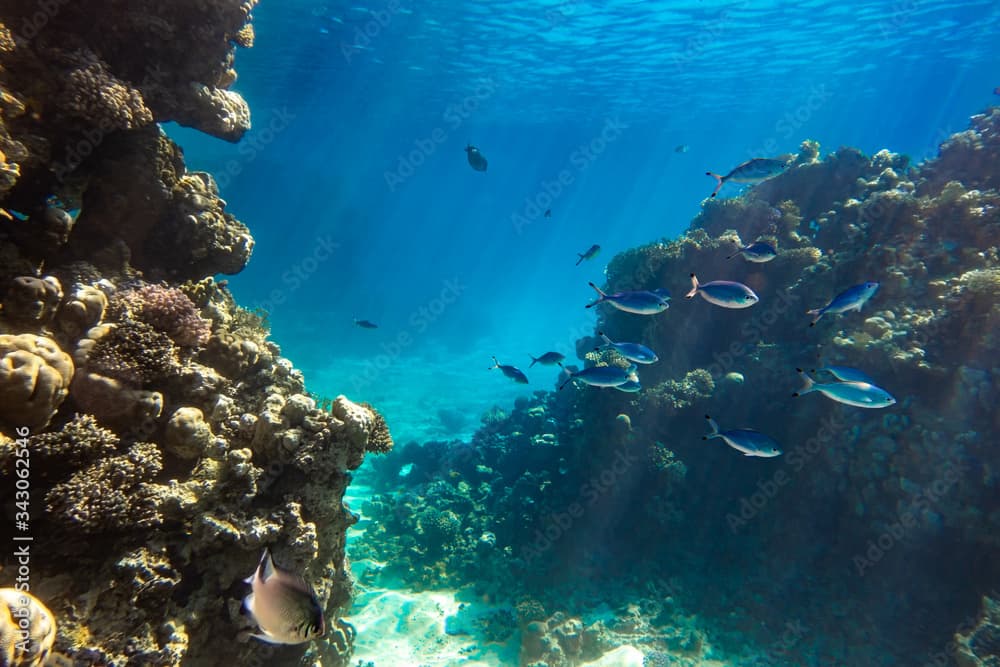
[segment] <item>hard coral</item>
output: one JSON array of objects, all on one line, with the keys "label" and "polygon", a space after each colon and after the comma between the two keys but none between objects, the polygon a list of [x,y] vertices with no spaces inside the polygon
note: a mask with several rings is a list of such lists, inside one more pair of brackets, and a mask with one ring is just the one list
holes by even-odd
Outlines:
[{"label": "hard coral", "polygon": [[92,533],[149,528],[163,522],[153,494],[143,483],[153,478],[162,468],[161,454],[156,445],[148,442],[135,444],[126,454],[103,459],[76,473],[65,482],[55,486],[46,496],[47,510],[59,521],[71,529]]},{"label": "hard coral", "polygon": [[199,347],[207,342],[211,333],[210,323],[200,317],[192,301],[179,289],[162,285],[146,285],[124,292],[114,298],[115,305],[122,308],[133,318],[150,325],[169,336],[174,342],[183,347]]},{"label": "hard coral", "polygon": [[362,406],[367,408],[373,413],[373,419],[368,430],[368,441],[366,449],[369,453],[387,454],[393,449],[394,443],[387,424],[381,414],[376,411],[374,407],[367,403],[361,403]]},{"label": "hard coral", "polygon": [[108,377],[138,385],[156,381],[176,372],[179,366],[177,351],[170,337],[146,323],[126,320],[115,324],[102,327],[106,333],[95,340],[87,358],[87,368]]},{"label": "hard coral", "polygon": [[140,92],[109,72],[107,65],[89,49],[81,49],[69,57],[73,64],[64,77],[65,91],[62,98],[65,102],[67,111],[105,132],[121,129],[133,129],[153,122],[153,115],[146,105]]},{"label": "hard coral", "polygon": [[48,423],[67,395],[69,385],[74,375],[74,366],[71,358],[50,338],[29,334],[16,335],[0,335],[0,421],[23,426],[42,427]]}]

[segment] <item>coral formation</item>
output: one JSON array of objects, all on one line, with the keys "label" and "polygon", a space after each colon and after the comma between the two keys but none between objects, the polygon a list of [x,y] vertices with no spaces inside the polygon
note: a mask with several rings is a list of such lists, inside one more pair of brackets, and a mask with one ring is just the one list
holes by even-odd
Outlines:
[{"label": "coral formation", "polygon": [[17,424],[32,427],[43,427],[48,424],[67,395],[69,386],[74,374],[73,360],[51,338],[30,334],[11,335],[0,333],[0,423]]}]

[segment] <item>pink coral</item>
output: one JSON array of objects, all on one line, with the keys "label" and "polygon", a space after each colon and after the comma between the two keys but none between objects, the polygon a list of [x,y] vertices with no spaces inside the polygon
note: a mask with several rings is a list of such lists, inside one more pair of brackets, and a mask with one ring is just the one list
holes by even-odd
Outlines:
[{"label": "pink coral", "polygon": [[199,316],[196,306],[187,295],[178,289],[161,285],[146,285],[125,292],[118,297],[122,306],[131,317],[148,324],[168,335],[175,343],[183,347],[199,347],[207,342],[211,333],[211,323]]}]

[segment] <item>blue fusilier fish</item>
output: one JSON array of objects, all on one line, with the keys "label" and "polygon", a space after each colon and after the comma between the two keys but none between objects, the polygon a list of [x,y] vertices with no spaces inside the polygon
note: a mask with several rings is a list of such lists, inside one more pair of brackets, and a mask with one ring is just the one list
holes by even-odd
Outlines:
[{"label": "blue fusilier fish", "polygon": [[275,644],[301,644],[322,636],[325,631],[324,613],[311,586],[300,577],[275,567],[268,549],[265,550],[255,574],[243,581],[252,585],[252,592],[244,598],[243,606],[250,613],[260,632],[249,635],[264,641]]},{"label": "blue fusilier fish", "polygon": [[669,295],[660,291],[627,291],[610,294],[604,292],[590,281],[589,285],[599,294],[599,299],[585,307],[590,308],[605,301],[621,311],[637,314],[650,315],[659,313],[669,308]]},{"label": "blue fusilier fish", "polygon": [[631,393],[635,393],[641,391],[641,383],[637,380],[629,380],[623,384],[614,386],[614,388],[620,391]]},{"label": "blue fusilier fish", "polygon": [[774,246],[766,242],[758,241],[743,247],[735,253],[727,257],[728,260],[742,254],[746,260],[755,263],[764,263],[772,260],[776,257],[777,252]]},{"label": "blue fusilier fish", "polygon": [[767,158],[754,158],[739,165],[723,176],[710,171],[705,174],[717,178],[718,184],[710,196],[714,198],[725,182],[730,181],[737,183],[743,183],[752,184],[759,183],[782,173],[789,167],[790,161],[786,160]]},{"label": "blue fusilier fish", "polygon": [[885,390],[868,382],[842,381],[830,383],[817,383],[801,369],[796,369],[805,382],[804,387],[792,395],[796,397],[809,393],[817,391],[835,401],[845,404],[863,408],[882,408],[890,406],[896,403],[895,398]]},{"label": "blue fusilier fish", "polygon": [[532,362],[529,366],[529,368],[533,366],[537,363],[540,363],[544,365],[555,365],[557,364],[561,366],[565,356],[557,352],[546,352],[546,353],[537,358],[530,355]]},{"label": "blue fusilier fish", "polygon": [[747,286],[737,282],[727,281],[714,281],[704,284],[700,284],[695,274],[690,275],[692,282],[692,290],[686,294],[686,298],[691,299],[698,293],[708,302],[725,308],[738,309],[750,307],[759,301],[759,297]]},{"label": "blue fusilier fish", "polygon": [[779,456],[782,452],[777,444],[772,438],[757,431],[749,429],[740,429],[724,431],[720,431],[718,425],[710,416],[706,415],[711,431],[708,435],[703,436],[703,440],[718,438],[722,439],[726,444],[747,456],[762,457],[767,458]]},{"label": "blue fusilier fish", "polygon": [[849,288],[839,294],[828,304],[824,307],[807,311],[807,314],[814,316],[810,326],[814,326],[822,316],[828,313],[836,314],[848,312],[853,310],[860,312],[862,307],[878,290],[880,283],[876,282],[866,282]]},{"label": "blue fusilier fish", "polygon": [[577,253],[579,258],[576,264],[577,266],[585,260],[591,259],[597,255],[601,249],[600,245],[594,244],[582,254]]},{"label": "blue fusilier fish", "polygon": [[467,145],[465,149],[469,165],[476,171],[486,172],[487,168],[487,160],[479,150],[479,149],[471,145]]},{"label": "blue fusilier fish", "polygon": [[361,328],[370,329],[374,329],[378,328],[378,325],[370,321],[366,320],[361,320],[355,319],[354,321],[355,325]]},{"label": "blue fusilier fish", "polygon": [[615,343],[606,335],[602,332],[598,332],[598,336],[604,339],[607,347],[612,347],[623,357],[633,362],[641,364],[651,364],[658,361],[658,357],[654,351],[644,345],[636,343]]},{"label": "blue fusilier fish", "polygon": [[597,366],[585,368],[574,372],[565,370],[569,377],[560,385],[559,390],[563,389],[567,384],[575,380],[579,380],[591,386],[604,387],[617,387],[630,382],[639,382],[636,373],[636,366],[632,365],[627,369],[616,366]]},{"label": "blue fusilier fish", "polygon": [[518,383],[528,384],[528,379],[522,371],[513,366],[500,364],[496,357],[491,357],[496,364],[487,370],[498,368],[502,371],[503,375],[513,380]]}]

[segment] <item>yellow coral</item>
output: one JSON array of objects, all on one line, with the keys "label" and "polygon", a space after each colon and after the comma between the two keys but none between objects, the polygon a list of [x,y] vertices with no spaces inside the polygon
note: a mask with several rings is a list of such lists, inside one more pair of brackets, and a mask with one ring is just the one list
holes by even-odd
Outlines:
[{"label": "yellow coral", "polygon": [[67,395],[69,386],[74,374],[74,366],[71,358],[51,338],[30,334],[15,335],[0,335],[0,419],[14,424],[32,427],[43,427],[48,423]]}]

